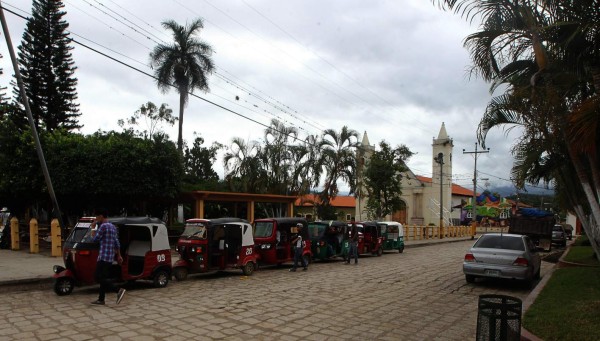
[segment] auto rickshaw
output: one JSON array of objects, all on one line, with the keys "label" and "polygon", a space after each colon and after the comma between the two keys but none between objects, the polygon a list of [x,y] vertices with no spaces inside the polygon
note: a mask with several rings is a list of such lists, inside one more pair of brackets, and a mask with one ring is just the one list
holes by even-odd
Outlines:
[{"label": "auto rickshaw", "polygon": [[365,254],[370,253],[374,255],[381,256],[383,252],[382,243],[383,245],[383,239],[381,236],[380,229],[376,222],[370,221],[365,222],[356,223],[359,233],[358,250],[358,254]]},{"label": "auto rickshaw", "polygon": [[[145,217],[116,217],[107,219],[117,227],[123,261],[121,265],[114,263],[111,272],[111,277],[116,281],[152,280],[155,287],[166,287],[171,277],[171,249],[169,244],[167,228],[160,219]],[[76,285],[89,285],[95,283],[95,273],[100,244],[92,242],[90,225],[94,218],[89,216],[79,220],[65,241],[63,252],[64,266],[54,265],[54,290],[56,294],[61,296],[70,294]]]},{"label": "auto rickshaw", "polygon": [[294,254],[291,242],[298,233],[296,224],[301,223],[304,228],[302,228],[300,234],[305,242],[303,250],[303,257],[308,265],[312,259],[311,242],[308,233],[306,218],[266,218],[264,219],[256,219],[254,222],[254,239],[258,255],[259,264],[272,265],[280,265],[283,263],[293,261]]},{"label": "auto rickshaw", "polygon": [[312,254],[314,259],[325,260],[337,257],[342,257],[348,253],[347,244],[343,243],[343,237],[347,227],[347,223],[339,221],[317,221],[308,223],[308,232],[310,237]]},{"label": "auto rickshaw", "polygon": [[248,276],[252,274],[257,267],[257,256],[254,250],[253,230],[251,225],[246,221],[238,218],[221,218],[212,220],[202,219],[190,219],[186,221],[185,229],[178,241],[176,248],[181,258],[175,263],[173,272],[176,280],[184,280],[189,273],[199,273],[224,270],[231,268],[241,269],[244,275]]},{"label": "auto rickshaw", "polygon": [[402,253],[404,249],[404,229],[401,223],[391,221],[385,221],[377,223],[380,228],[380,232],[383,240],[383,250],[398,250],[399,253]]}]

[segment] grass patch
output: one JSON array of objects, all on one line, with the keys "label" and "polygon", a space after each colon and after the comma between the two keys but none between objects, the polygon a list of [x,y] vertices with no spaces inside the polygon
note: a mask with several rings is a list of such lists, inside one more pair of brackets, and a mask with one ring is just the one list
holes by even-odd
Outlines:
[{"label": "grass patch", "polygon": [[572,246],[567,254],[564,259],[565,261],[583,264],[592,265],[600,265],[591,246]]},{"label": "grass patch", "polygon": [[575,267],[573,268],[563,268],[555,270],[552,276],[523,318],[523,326],[542,339],[547,341],[554,340],[600,340],[600,268]]}]

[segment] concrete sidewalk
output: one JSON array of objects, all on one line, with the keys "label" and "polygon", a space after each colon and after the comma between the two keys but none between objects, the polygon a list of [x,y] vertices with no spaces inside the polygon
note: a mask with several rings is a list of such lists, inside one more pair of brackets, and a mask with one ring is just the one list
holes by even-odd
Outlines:
[{"label": "concrete sidewalk", "polygon": [[[52,282],[53,268],[54,265],[58,265],[65,266],[62,257],[51,257],[49,248],[40,247],[40,254],[30,254],[27,248],[16,251],[0,249],[0,286],[6,285],[13,286],[28,284],[46,284]],[[412,240],[405,241],[405,246],[408,250],[413,247],[417,247],[472,239],[469,237],[457,237],[455,238]],[[173,259],[178,260],[177,255],[173,251]]]}]

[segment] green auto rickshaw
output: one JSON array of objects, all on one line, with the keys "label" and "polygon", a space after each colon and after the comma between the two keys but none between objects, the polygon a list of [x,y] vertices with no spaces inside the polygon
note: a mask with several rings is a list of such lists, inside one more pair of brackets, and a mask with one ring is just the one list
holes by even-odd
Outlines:
[{"label": "green auto rickshaw", "polygon": [[339,221],[317,221],[308,223],[308,231],[311,242],[311,246],[314,260],[326,260],[338,257],[343,257],[343,255],[348,253],[347,249],[347,243],[343,243],[343,239],[347,228],[347,223]]},{"label": "green auto rickshaw", "polygon": [[402,253],[404,249],[404,229],[401,223],[391,221],[385,221],[377,223],[380,228],[381,234],[383,238],[383,250],[398,250],[399,253]]}]

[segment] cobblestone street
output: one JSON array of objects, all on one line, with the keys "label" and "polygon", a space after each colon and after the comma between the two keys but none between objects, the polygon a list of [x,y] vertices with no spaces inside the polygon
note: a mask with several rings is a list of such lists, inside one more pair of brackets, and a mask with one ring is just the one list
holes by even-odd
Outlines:
[{"label": "cobblestone street", "polygon": [[[473,241],[461,241],[407,249],[403,254],[387,253],[381,257],[367,256],[360,258],[358,265],[333,262],[312,264],[307,272],[289,273],[287,265],[280,268],[262,268],[249,277],[242,276],[240,271],[230,271],[224,274],[192,275],[184,282],[171,282],[165,289],[153,289],[149,283],[138,282],[131,287],[120,306],[114,303],[115,295],[107,296],[107,306],[93,306],[89,303],[97,298],[97,286],[78,288],[69,296],[58,297],[51,289],[7,292],[0,296],[0,340],[54,340],[163,340],[217,339],[238,340],[256,339],[261,340],[469,340],[475,339],[478,296],[482,294],[502,294],[525,299],[531,290],[522,285],[508,281],[489,281],[467,284],[462,273],[462,258]],[[542,262],[542,277],[553,264]]]}]

